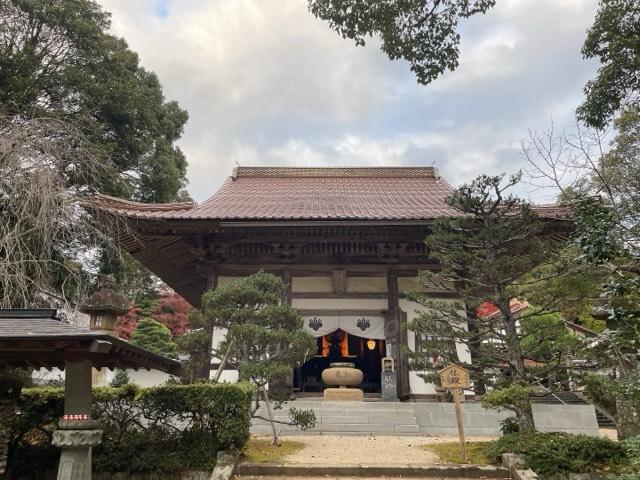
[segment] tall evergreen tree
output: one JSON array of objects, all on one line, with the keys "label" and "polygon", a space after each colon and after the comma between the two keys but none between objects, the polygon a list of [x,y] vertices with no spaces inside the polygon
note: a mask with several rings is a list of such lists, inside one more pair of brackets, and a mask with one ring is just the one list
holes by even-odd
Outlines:
[{"label": "tall evergreen tree", "polygon": [[157,76],[140,66],[137,54],[130,50],[124,40],[109,34],[110,17],[94,0],[0,0],[0,108],[9,114],[35,118],[47,116],[78,126],[90,142],[101,149],[112,162],[119,176],[118,180],[106,177],[101,182],[102,192],[138,200],[168,202],[176,199],[185,184],[186,160],[175,142],[181,135],[188,114],[174,102],[166,102]]},{"label": "tall evergreen tree", "polygon": [[[433,381],[435,371],[442,367],[442,362],[459,362],[456,344],[468,344],[473,360],[469,368],[475,381],[506,393],[494,404],[514,410],[521,430],[534,429],[530,398],[530,387],[546,372],[530,372],[525,361],[538,351],[539,345],[524,341],[522,337],[544,336],[545,323],[528,322],[526,332],[521,329],[520,322],[527,318],[557,309],[562,299],[550,292],[537,307],[518,317],[512,311],[512,300],[526,298],[544,277],[556,277],[566,273],[568,265],[560,269],[553,263],[559,246],[546,234],[546,225],[525,201],[508,194],[508,189],[519,181],[520,175],[513,176],[504,184],[502,176],[483,176],[455,190],[447,202],[463,215],[455,218],[436,219],[426,240],[430,256],[439,262],[441,270],[421,272],[417,282],[428,290],[436,289],[452,292],[460,301],[435,300],[426,295],[414,292],[412,299],[428,308],[408,326],[426,339],[422,351],[412,355],[413,369],[426,372],[425,377]],[[496,309],[497,315],[485,316],[478,309],[482,305]],[[554,355],[546,360],[549,369],[558,366]]]}]

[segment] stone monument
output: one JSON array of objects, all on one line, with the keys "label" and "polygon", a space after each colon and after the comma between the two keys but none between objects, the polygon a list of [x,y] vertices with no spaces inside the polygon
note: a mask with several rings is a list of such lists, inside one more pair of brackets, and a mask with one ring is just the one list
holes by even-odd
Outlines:
[{"label": "stone monument", "polygon": [[347,362],[330,363],[330,368],[323,370],[322,375],[323,382],[330,387],[324,390],[323,394],[324,400],[329,400],[362,401],[364,397],[362,389],[355,388],[363,382],[363,372],[355,367],[355,364]]}]

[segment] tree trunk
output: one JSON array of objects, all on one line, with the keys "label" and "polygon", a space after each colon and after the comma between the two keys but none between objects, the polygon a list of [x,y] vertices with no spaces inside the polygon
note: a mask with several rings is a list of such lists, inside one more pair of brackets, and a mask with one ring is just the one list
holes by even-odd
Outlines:
[{"label": "tree trunk", "polygon": [[233,341],[231,341],[223,358],[222,358],[217,370],[212,381],[213,383],[217,383],[218,382],[231,354],[233,346]]},{"label": "tree trunk", "polygon": [[265,402],[270,423],[272,428],[273,436],[272,445],[280,445],[278,434],[274,420],[274,417],[271,403],[269,398],[268,393],[265,387],[261,388]]},{"label": "tree trunk", "polygon": [[519,428],[521,432],[534,431],[535,429],[532,407],[530,400],[527,399],[520,402],[517,406],[516,418],[518,422]]},{"label": "tree trunk", "polygon": [[[505,334],[505,342],[509,359],[509,364],[511,368],[511,377],[512,383],[517,383],[522,385],[526,385],[524,358],[521,348],[520,341],[517,330],[516,322],[511,313],[509,297],[500,301],[499,305],[502,315],[502,321]],[[532,408],[530,398],[520,400],[517,405],[515,405],[517,413],[516,417],[521,431],[529,431],[535,429]]]},{"label": "tree trunk", "polygon": [[203,364],[201,367],[199,372],[197,372],[197,377],[201,379],[209,380],[211,371],[212,352],[213,334],[214,329],[212,325],[206,325],[205,329],[207,333],[207,347],[203,355]]},{"label": "tree trunk", "polygon": [[[470,308],[468,304],[466,310],[467,325],[468,331],[474,335],[470,337],[468,344],[471,360],[471,365],[470,369],[473,371],[477,371],[479,377],[482,372],[482,368],[474,368],[474,366],[478,361],[480,356],[481,340],[477,323],[476,312],[475,308]],[[486,392],[486,386],[484,382],[480,377],[474,383],[474,393],[478,396],[484,395]]]}]

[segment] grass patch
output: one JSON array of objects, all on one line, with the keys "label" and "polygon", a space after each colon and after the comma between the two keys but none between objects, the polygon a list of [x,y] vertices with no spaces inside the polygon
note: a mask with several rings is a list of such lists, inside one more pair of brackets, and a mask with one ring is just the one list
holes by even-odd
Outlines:
[{"label": "grass patch", "polygon": [[251,438],[246,444],[243,451],[244,460],[251,463],[282,463],[284,458],[301,450],[305,446],[302,442],[290,440],[281,440],[281,445],[272,445],[270,439],[261,439]]},{"label": "grass patch", "polygon": [[[460,444],[457,442],[452,442],[446,443],[431,444],[422,446],[424,449],[435,453],[439,456],[440,460],[447,463],[458,464],[462,463],[460,453]],[[466,442],[466,451],[468,460],[466,463],[473,464],[486,465],[490,463],[484,453],[484,449],[486,448],[488,442]]]}]

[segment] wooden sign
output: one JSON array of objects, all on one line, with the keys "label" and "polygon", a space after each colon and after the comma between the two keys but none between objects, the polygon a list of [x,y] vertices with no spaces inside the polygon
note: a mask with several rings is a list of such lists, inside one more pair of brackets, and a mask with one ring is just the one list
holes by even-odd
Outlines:
[{"label": "wooden sign", "polygon": [[470,387],[470,381],[469,372],[465,369],[455,364],[451,364],[439,372],[443,389],[444,388],[450,389],[452,393],[454,401],[457,425],[461,450],[461,456],[463,463],[467,460],[465,444],[465,438],[462,419],[460,396],[462,390]]},{"label": "wooden sign", "polygon": [[440,375],[442,387],[448,389],[461,388],[465,389],[470,387],[470,381],[469,372],[465,369],[455,364],[452,364],[441,370]]}]

